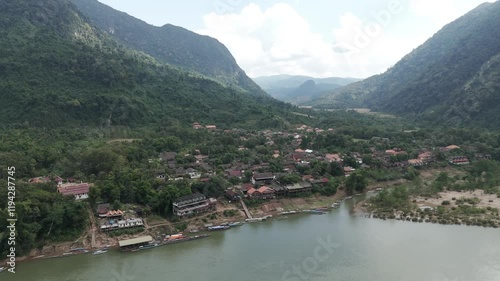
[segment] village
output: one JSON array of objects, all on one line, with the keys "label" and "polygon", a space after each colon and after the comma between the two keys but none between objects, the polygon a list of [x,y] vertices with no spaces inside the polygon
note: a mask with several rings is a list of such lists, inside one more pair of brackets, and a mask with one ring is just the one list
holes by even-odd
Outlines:
[{"label": "village", "polygon": [[[443,147],[394,147],[390,138],[374,137],[370,140],[358,141],[355,146],[336,151],[326,148],[329,142],[343,142],[335,137],[335,130],[314,128],[304,125],[285,132],[275,131],[218,130],[217,126],[194,123],[193,130],[203,130],[237,148],[237,154],[233,157],[227,157],[227,153],[211,152],[209,147],[189,149],[193,153],[182,153],[182,151],[165,151],[147,160],[152,173],[152,180],[161,186],[184,182],[191,186],[192,193],[177,198],[171,202],[172,217],[177,224],[184,222],[177,230],[195,233],[210,230],[223,230],[241,223],[260,221],[275,216],[305,212],[322,213],[331,208],[335,208],[346,197],[366,191],[367,187],[379,189],[390,186],[384,181],[401,179],[401,175],[410,171],[467,165],[474,161],[490,159],[491,155],[477,152],[474,147],[463,147],[453,144]],[[116,205],[112,202],[100,202],[95,206],[90,248],[101,248],[106,245],[116,245],[116,237],[128,238],[141,233],[152,234],[151,230],[157,226],[176,225],[168,220],[148,221],[143,213],[143,206],[131,205]],[[55,177],[38,177],[28,180],[32,184],[54,182],[57,186],[57,191],[65,196],[73,196],[76,201],[87,201],[94,185],[71,178]],[[353,175],[362,175],[362,188],[348,189],[349,178]],[[223,192],[207,193],[207,186],[216,181],[223,187]],[[397,176],[373,180],[376,173],[396,174]]]}]

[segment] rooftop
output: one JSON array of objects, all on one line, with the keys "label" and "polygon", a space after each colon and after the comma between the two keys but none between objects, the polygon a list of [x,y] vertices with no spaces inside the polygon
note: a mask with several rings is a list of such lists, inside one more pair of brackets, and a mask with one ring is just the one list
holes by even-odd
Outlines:
[{"label": "rooftop", "polygon": [[64,195],[75,195],[84,194],[89,192],[90,185],[87,183],[83,183],[79,184],[68,184],[60,185],[58,188],[58,192],[62,193]]},{"label": "rooftop", "polygon": [[265,173],[261,174],[256,174],[252,177],[256,180],[269,179],[274,179],[274,175],[271,173]]},{"label": "rooftop", "polygon": [[119,241],[119,246],[122,247],[130,246],[132,245],[146,243],[151,241],[154,239],[150,236],[142,236],[144,237],[140,237],[132,239],[125,240]]},{"label": "rooftop", "polygon": [[204,200],[208,199],[206,197],[206,196],[200,193],[197,193],[182,197],[181,197],[174,201],[174,204],[178,205],[179,204],[183,204]]}]

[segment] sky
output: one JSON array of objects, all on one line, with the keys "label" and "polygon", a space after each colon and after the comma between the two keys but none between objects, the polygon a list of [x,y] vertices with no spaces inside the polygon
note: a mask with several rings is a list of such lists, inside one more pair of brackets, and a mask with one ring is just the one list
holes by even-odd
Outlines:
[{"label": "sky", "polygon": [[487,0],[370,0],[360,1],[314,0],[175,0],[98,0],[101,2],[153,25],[161,26],[167,23],[183,27],[198,33],[216,38],[228,48],[242,69],[251,77],[285,74],[296,75],[306,75],[316,77],[347,77],[364,78],[384,72],[407,54],[430,38],[444,26],[475,8]]}]

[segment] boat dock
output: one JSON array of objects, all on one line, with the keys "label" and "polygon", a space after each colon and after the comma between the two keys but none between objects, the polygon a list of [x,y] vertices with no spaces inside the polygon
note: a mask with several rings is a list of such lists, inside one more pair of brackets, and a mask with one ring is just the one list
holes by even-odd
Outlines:
[{"label": "boat dock", "polygon": [[253,218],[246,205],[242,199],[240,199],[240,202],[242,206],[244,211],[247,218],[248,219],[253,219]]}]

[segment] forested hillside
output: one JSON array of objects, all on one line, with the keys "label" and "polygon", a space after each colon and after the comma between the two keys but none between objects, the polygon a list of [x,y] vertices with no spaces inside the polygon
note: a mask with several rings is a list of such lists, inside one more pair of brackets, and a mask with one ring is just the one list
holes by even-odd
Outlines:
[{"label": "forested hillside", "polygon": [[180,122],[189,123],[197,121],[229,126],[237,124],[248,127],[263,126],[284,126],[290,107],[264,95],[255,96],[188,72],[182,71],[161,63],[149,55],[127,48],[93,26],[79,13],[74,5],[66,0],[51,0],[31,1],[22,0],[18,1],[0,1],[0,103],[2,107],[0,119],[4,125],[45,126],[119,125],[134,126],[156,123]]},{"label": "forested hillside", "polygon": [[322,107],[367,107],[376,110],[457,125],[478,125],[499,128],[500,112],[500,64],[498,63],[500,52],[500,2],[483,4],[467,14],[446,26],[420,47],[405,57],[387,72],[337,90],[332,94],[317,100],[313,103]]},{"label": "forested hillside", "polygon": [[258,95],[266,95],[245,73],[237,64],[232,55],[224,45],[215,39],[207,36],[203,36],[183,28],[169,24],[159,27],[152,26],[125,13],[116,10],[95,0],[71,0],[84,15],[88,16],[91,22],[114,38],[131,48],[142,51],[152,56],[159,61],[180,67],[190,71],[196,72],[224,83],[244,90],[251,94]]}]

